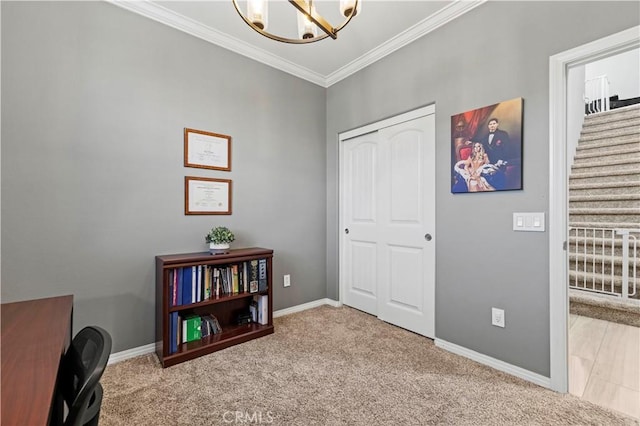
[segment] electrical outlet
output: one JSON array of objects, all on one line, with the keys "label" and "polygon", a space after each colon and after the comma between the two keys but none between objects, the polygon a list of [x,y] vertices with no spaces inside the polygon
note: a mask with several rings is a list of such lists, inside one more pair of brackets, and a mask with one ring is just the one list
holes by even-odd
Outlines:
[{"label": "electrical outlet", "polygon": [[493,308],[492,309],[492,325],[504,328],[505,326],[505,314],[503,309]]},{"label": "electrical outlet", "polygon": [[290,276],[291,275],[288,274],[284,275],[284,287],[289,287],[291,284],[290,280]]}]

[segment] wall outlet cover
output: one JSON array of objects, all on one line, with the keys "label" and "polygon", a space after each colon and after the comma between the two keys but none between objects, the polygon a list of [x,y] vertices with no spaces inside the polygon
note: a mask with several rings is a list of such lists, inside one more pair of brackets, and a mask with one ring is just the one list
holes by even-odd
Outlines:
[{"label": "wall outlet cover", "polygon": [[502,309],[496,308],[492,308],[492,325],[504,328],[505,326],[505,317],[504,310]]}]

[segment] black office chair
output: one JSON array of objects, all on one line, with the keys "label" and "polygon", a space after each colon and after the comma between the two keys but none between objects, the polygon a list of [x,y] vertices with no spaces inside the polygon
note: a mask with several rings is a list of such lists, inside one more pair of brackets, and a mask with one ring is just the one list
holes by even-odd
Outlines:
[{"label": "black office chair", "polygon": [[111,337],[108,332],[98,326],[88,326],[81,330],[74,338],[62,361],[62,367],[60,383],[60,391],[66,405],[68,412],[63,424],[69,426],[98,425],[103,392],[99,381],[105,369],[111,351],[112,343]]}]

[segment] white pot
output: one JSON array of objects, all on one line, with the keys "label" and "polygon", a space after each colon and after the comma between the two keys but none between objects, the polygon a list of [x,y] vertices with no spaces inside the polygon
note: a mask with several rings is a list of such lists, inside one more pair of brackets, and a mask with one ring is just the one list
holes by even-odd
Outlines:
[{"label": "white pot", "polygon": [[211,242],[213,243],[209,243],[209,249],[210,253],[215,254],[221,254],[226,253],[228,252],[230,247],[229,243],[224,243],[218,244]]}]

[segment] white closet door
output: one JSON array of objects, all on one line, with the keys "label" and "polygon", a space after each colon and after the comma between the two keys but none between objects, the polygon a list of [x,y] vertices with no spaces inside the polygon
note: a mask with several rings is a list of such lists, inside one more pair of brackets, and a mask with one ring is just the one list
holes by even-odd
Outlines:
[{"label": "white closet door", "polygon": [[431,338],[435,337],[434,325],[435,297],[435,243],[433,236],[435,229],[435,118],[431,115],[379,130],[379,157],[384,160],[379,163],[380,182],[379,187],[380,201],[378,215],[378,251],[379,255],[378,274],[379,289],[378,296],[378,317],[383,320]]},{"label": "white closet door", "polygon": [[377,316],[383,320],[429,337],[434,337],[435,299],[435,243],[432,238],[435,228],[435,118],[433,114],[344,141],[342,148],[342,223],[345,228],[342,235],[341,278],[345,292],[343,303]]},{"label": "white closet door", "polygon": [[345,141],[343,147],[343,223],[345,227],[343,231],[343,266],[342,274],[346,283],[343,301],[348,305],[377,316],[378,288],[376,266],[378,262],[378,239],[377,208],[378,178],[377,173],[378,163],[378,134],[375,132]]}]

